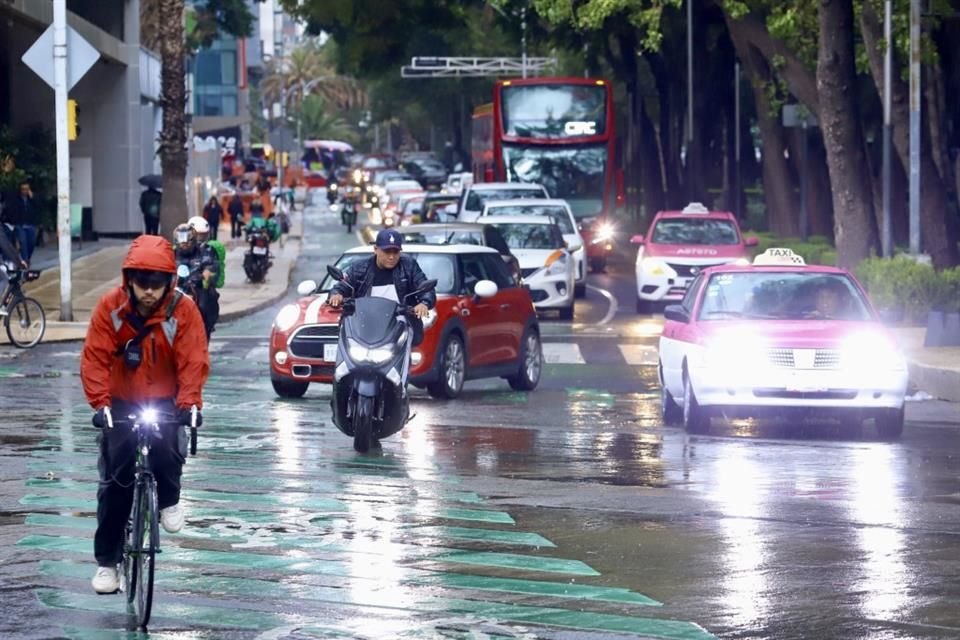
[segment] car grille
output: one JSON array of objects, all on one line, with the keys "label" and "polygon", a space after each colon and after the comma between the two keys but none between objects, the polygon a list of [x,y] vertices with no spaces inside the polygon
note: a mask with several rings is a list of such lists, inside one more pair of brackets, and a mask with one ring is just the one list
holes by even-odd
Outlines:
[{"label": "car grille", "polygon": [[692,264],[679,264],[667,263],[669,267],[675,271],[678,277],[694,277],[706,268],[722,264],[727,264],[724,262],[717,262],[715,263],[690,265]]},{"label": "car grille", "polygon": [[[802,366],[802,362],[797,362],[796,352],[792,349],[770,349],[767,354],[769,364],[776,368],[784,368],[788,369],[799,368],[810,368]],[[839,351],[835,349],[817,349],[814,354],[813,359],[812,368],[816,369],[831,370],[836,370],[840,368],[841,364],[841,356]]]},{"label": "car grille", "polygon": [[289,351],[292,356],[303,358],[323,360],[324,344],[337,343],[339,336],[339,330],[338,325],[311,325],[303,327],[296,331],[289,343]]}]

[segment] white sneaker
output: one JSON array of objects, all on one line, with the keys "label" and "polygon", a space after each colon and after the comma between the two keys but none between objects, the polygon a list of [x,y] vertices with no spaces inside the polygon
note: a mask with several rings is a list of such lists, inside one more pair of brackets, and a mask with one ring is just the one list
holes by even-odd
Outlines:
[{"label": "white sneaker", "polygon": [[182,529],[185,521],[185,516],[184,511],[178,504],[160,510],[160,518],[163,529],[168,533],[177,533]]},{"label": "white sneaker", "polygon": [[111,594],[116,593],[119,589],[119,578],[117,569],[112,567],[104,567],[100,566],[92,580],[92,586],[98,594]]}]

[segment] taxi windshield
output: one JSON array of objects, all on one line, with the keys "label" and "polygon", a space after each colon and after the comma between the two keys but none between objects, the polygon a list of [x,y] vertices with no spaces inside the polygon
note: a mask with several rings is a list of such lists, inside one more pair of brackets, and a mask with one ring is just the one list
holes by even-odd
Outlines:
[{"label": "taxi windshield", "polygon": [[789,272],[726,272],[712,275],[705,288],[698,318],[702,320],[751,319],[868,321],[873,318],[861,293],[849,278],[841,274]]},{"label": "taxi windshield", "polygon": [[739,243],[739,235],[735,225],[730,220],[711,218],[693,218],[661,218],[656,224],[651,235],[650,242],[657,244],[680,245],[734,245]]}]

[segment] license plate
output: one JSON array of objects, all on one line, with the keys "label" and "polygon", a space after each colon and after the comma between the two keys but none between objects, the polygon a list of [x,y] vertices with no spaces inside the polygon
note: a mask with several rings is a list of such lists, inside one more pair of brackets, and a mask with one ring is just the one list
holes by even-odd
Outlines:
[{"label": "license plate", "polygon": [[787,379],[785,386],[786,391],[798,393],[809,393],[824,392],[828,390],[807,377],[794,374]]},{"label": "license plate", "polygon": [[337,357],[338,348],[338,344],[334,343],[329,344],[324,344],[323,357],[324,361],[331,362],[335,362]]},{"label": "license plate", "polygon": [[267,252],[267,248],[265,247],[253,247],[252,252],[256,255],[265,255]]}]

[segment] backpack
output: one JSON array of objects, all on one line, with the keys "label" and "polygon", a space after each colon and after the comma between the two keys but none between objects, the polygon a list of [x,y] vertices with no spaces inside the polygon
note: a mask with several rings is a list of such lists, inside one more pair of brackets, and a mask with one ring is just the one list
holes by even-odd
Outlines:
[{"label": "backpack", "polygon": [[219,289],[223,287],[225,282],[226,260],[226,250],[224,245],[220,242],[216,240],[208,240],[206,244],[213,249],[217,256],[219,263],[219,268],[217,277],[216,288]]}]

